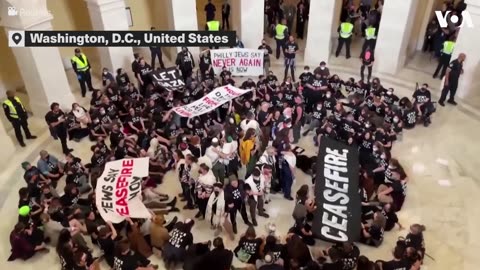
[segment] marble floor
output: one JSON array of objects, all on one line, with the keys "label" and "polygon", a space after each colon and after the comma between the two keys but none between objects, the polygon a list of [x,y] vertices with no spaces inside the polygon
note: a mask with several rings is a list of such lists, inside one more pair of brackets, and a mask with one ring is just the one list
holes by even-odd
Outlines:
[{"label": "marble floor", "polygon": [[[405,206],[399,214],[400,222],[405,226],[414,223],[423,223],[427,228],[425,235],[428,256],[422,269],[446,270],[455,269],[474,270],[480,262],[478,255],[480,248],[478,241],[480,237],[477,227],[480,215],[480,200],[478,196],[480,179],[476,170],[480,167],[480,161],[476,155],[480,152],[480,146],[476,132],[480,131],[480,115],[476,109],[464,104],[455,107],[449,106],[439,109],[433,117],[433,124],[427,128],[421,126],[405,132],[402,141],[396,143],[393,149],[393,156],[399,159],[405,168],[410,179]],[[7,262],[9,251],[8,236],[16,221],[17,213],[18,189],[24,185],[23,174],[20,164],[23,160],[36,161],[40,150],[45,149],[62,160],[60,143],[51,139],[41,119],[33,117],[31,121],[32,130],[40,137],[25,148],[19,148],[9,164],[0,172],[0,215],[4,219],[0,223],[0,233],[3,240],[0,246],[0,269],[59,269],[59,262],[52,247],[49,254],[40,254],[26,262],[19,261]],[[284,200],[278,196],[273,196],[272,202],[266,206],[270,219],[259,218],[259,225],[256,229],[258,235],[266,235],[265,224],[270,221],[276,223],[280,234],[285,233],[292,224],[291,215],[294,203]],[[386,87],[394,87],[398,96],[411,96],[416,81],[425,81],[428,77],[418,73],[409,74],[405,69],[395,77],[379,74]],[[362,253],[373,260],[391,258],[391,251],[398,237],[406,235],[407,230],[387,232],[382,247],[374,248],[359,245]],[[331,71],[345,78],[353,76],[358,77],[358,70],[356,62],[346,63],[340,58],[330,66]],[[193,230],[195,242],[213,239],[213,234],[207,222],[197,222]],[[90,141],[84,140],[79,143],[71,142],[70,146],[75,149],[74,154],[86,161],[90,159]],[[180,191],[180,187],[170,172],[160,190],[173,196]],[[90,101],[79,96],[79,87],[71,71],[67,71],[71,87],[79,102],[86,104]],[[298,145],[308,150],[307,155],[316,155],[310,137],[303,137]],[[305,183],[310,183],[310,179],[299,170],[293,191]],[[177,215],[180,219],[193,217],[195,211],[183,211]],[[273,71],[280,75],[283,71],[280,62],[273,62]],[[162,261],[154,256],[150,259],[163,269]],[[227,248],[234,248],[237,244],[225,238]],[[319,241],[314,249],[324,248],[328,245]],[[432,92],[434,98],[438,98],[438,89],[434,86]],[[245,226],[240,223],[239,232],[245,231]],[[99,79],[95,76],[95,85],[100,85]],[[109,269],[104,263],[101,269]],[[235,266],[242,265],[236,260]]]}]

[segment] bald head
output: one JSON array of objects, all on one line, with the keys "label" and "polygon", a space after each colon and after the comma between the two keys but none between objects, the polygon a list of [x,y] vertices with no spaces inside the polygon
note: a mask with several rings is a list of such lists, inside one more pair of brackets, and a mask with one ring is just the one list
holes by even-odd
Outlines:
[{"label": "bald head", "polygon": [[6,94],[8,98],[14,98],[15,96],[15,91],[9,90],[5,92],[7,93]]},{"label": "bald head", "polygon": [[466,54],[464,53],[460,53],[458,57],[458,60],[461,62],[465,61],[466,57]]}]

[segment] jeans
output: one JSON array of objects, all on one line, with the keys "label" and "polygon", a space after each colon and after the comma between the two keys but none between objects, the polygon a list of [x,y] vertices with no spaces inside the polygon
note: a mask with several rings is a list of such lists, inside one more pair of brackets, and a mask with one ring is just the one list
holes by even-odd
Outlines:
[{"label": "jeans", "polygon": [[264,214],[264,200],[263,196],[257,196],[257,200],[256,200],[253,198],[249,197],[248,200],[249,209],[251,218],[254,223],[256,223],[256,210],[258,209],[259,214]]}]

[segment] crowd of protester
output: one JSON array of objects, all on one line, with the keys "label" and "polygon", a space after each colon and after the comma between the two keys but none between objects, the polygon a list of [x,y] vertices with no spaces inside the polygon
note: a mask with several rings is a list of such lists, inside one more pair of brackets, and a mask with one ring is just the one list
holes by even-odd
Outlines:
[{"label": "crowd of protester", "polygon": [[[315,146],[325,136],[359,148],[361,166],[359,191],[362,198],[362,228],[360,243],[381,247],[384,232],[400,225],[396,212],[400,211],[405,200],[408,178],[399,161],[390,155],[394,142],[400,140],[405,129],[411,129],[419,122],[429,123],[433,106],[427,84],[414,91],[413,98],[395,96],[393,88],[385,88],[377,77],[371,83],[350,79],[342,80],[319,69],[313,75],[307,66],[297,81],[289,77],[281,83],[272,71],[255,81],[250,78],[239,84],[225,68],[219,76],[213,76],[208,50],[202,54],[200,72],[186,75],[186,88],[182,91],[169,91],[153,84],[144,71],[150,69],[141,56],[137,56],[132,66],[139,83],[138,89],[123,69],[118,69],[115,76],[104,70],[104,89],[93,91],[89,109],[74,103],[70,112],[62,112],[56,103],[52,104],[52,115],[47,120],[51,126],[65,128],[69,140],[92,140],[92,158],[87,163],[66,150],[66,163],[60,162],[60,158],[42,150],[37,164],[24,163],[26,187],[19,189],[19,222],[11,233],[12,259],[28,259],[38,252],[48,251],[48,245],[54,245],[63,269],[85,269],[98,263],[84,237],[90,237],[92,243],[102,250],[102,258],[114,269],[156,269],[147,258],[159,249],[167,267],[171,269],[183,262],[184,269],[202,269],[201,265],[222,269],[231,266],[233,255],[243,262],[261,269],[356,269],[374,269],[375,265],[384,269],[417,269],[424,253],[422,226],[412,225],[406,239],[399,240],[391,261],[374,263],[360,254],[357,246],[352,243],[337,243],[318,257],[312,257],[307,246],[316,244],[310,227],[316,205],[309,191],[310,185],[303,185],[295,195],[291,191],[297,167],[314,178],[315,165],[311,158],[302,155],[302,149],[293,146],[303,136],[312,135]],[[152,220],[127,219],[116,225],[102,220],[95,204],[94,188],[106,162],[120,158],[150,157],[150,176],[144,180],[143,201],[152,212]],[[238,247],[232,252],[225,249],[222,238],[216,237],[211,251],[211,243],[195,243],[191,230],[196,221],[190,220],[179,222],[175,219],[165,226],[164,214],[178,211],[177,200],[159,192],[165,173],[175,170],[182,191],[179,195],[185,203],[182,211],[197,211],[195,218],[210,223],[217,237],[224,231],[233,240],[237,234],[237,211],[249,229],[239,237]],[[198,99],[216,87],[227,84],[254,90],[206,114],[190,119],[178,117],[171,109]],[[270,234],[264,238],[256,236],[257,217],[269,218],[267,205],[276,203],[270,198],[272,193],[283,193],[284,198],[295,202],[293,216],[295,223],[282,242],[276,234],[274,222],[269,223]],[[64,178],[66,185],[61,196],[56,187]],[[241,167],[247,172],[244,181],[238,177]]]},{"label": "crowd of protester", "polygon": [[[45,117],[53,137],[61,141],[66,161],[43,150],[37,163],[22,162],[26,186],[19,190],[18,221],[10,235],[12,253],[9,260],[21,259],[26,260],[53,247],[59,259],[62,270],[97,269],[102,259],[114,270],[158,269],[148,258],[153,255],[161,257],[168,270],[183,265],[183,269],[230,269],[235,256],[248,269],[311,269],[374,270],[419,269],[425,254],[424,225],[412,224],[405,238],[399,238],[393,251],[391,260],[372,260],[361,254],[356,243],[336,243],[317,255],[308,248],[317,242],[311,228],[316,206],[311,190],[316,180],[316,157],[306,156],[297,144],[303,136],[317,146],[325,136],[359,149],[359,174],[362,226],[358,243],[381,248],[385,231],[403,228],[396,214],[404,204],[409,179],[399,160],[392,156],[392,147],[406,131],[420,124],[428,127],[435,109],[427,83],[417,87],[411,97],[398,97],[393,88],[385,87],[378,78],[370,79],[341,78],[329,71],[324,62],[312,72],[307,65],[299,78],[285,76],[285,80],[278,80],[276,75],[268,69],[256,80],[250,78],[240,81],[225,68],[220,74],[213,74],[209,49],[201,53],[197,71],[193,55],[184,47],[176,58],[176,67],[181,73],[186,85],[182,90],[170,91],[155,83],[149,75],[154,69],[137,53],[131,68],[136,77],[132,79],[122,67],[113,74],[107,68],[102,71],[102,89],[92,89],[89,109],[75,102],[69,111],[62,111],[55,102]],[[95,200],[95,187],[106,163],[116,159],[149,157],[149,176],[142,181],[142,200],[153,215],[150,219],[128,219],[116,224],[103,220],[98,211]],[[199,99],[216,88],[226,84],[251,91],[205,114],[191,118],[180,117],[172,109]],[[275,221],[269,220],[268,207],[280,199],[275,193],[281,194],[285,200],[292,201],[294,225],[286,232],[277,231]],[[92,141],[90,161],[82,160],[67,146],[68,141]],[[213,241],[197,242],[191,230],[199,222],[209,222],[214,236]],[[162,183],[166,174],[173,171],[182,192],[175,197],[170,196]],[[195,218],[180,221],[175,217],[167,222],[165,215],[182,211],[194,211]],[[312,180],[291,193],[298,171],[302,171]],[[238,240],[238,245],[231,251],[226,249],[222,236]],[[258,234],[259,217],[267,220],[266,236]],[[268,16],[289,18],[274,5]],[[248,228],[243,234],[237,230],[237,213]],[[101,250],[101,256],[93,257],[93,246]],[[62,193],[57,189],[59,181],[66,181]],[[301,9],[308,8],[308,1],[301,1]],[[182,210],[177,207],[177,196],[182,202]]]}]

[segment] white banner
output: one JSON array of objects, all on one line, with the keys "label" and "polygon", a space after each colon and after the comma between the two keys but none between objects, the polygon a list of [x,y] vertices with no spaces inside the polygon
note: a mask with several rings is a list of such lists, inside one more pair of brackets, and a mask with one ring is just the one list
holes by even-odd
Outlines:
[{"label": "white banner", "polygon": [[143,203],[141,195],[142,189],[142,178],[148,176],[149,172],[149,157],[144,158],[128,159],[118,160],[106,163],[104,171],[102,175],[98,180],[96,188],[96,205],[102,217],[105,221],[110,221],[113,223],[121,223],[126,217],[139,218],[148,218],[152,216]]},{"label": "white banner", "polygon": [[238,48],[234,48],[230,49],[223,49],[211,50],[212,66],[216,75],[218,75],[222,72],[222,68],[225,67],[235,76],[258,76],[263,74],[263,67],[264,53],[262,50]]},{"label": "white banner", "polygon": [[178,107],[173,108],[174,112],[175,112],[182,117],[193,117],[198,116],[211,111],[225,103],[231,100],[251,91],[251,89],[247,90],[240,89],[230,85],[222,86],[215,89],[211,92],[199,99],[189,104]]}]

